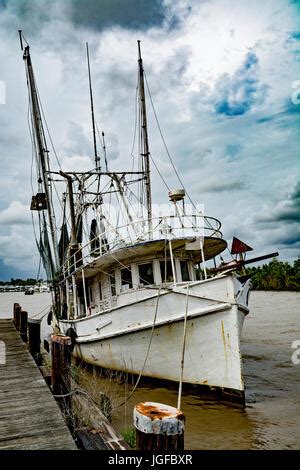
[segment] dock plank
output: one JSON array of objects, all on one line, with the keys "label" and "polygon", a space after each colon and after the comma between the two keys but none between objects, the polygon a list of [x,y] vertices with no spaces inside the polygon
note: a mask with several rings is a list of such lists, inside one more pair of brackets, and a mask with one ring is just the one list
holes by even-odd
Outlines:
[{"label": "dock plank", "polygon": [[30,354],[15,328],[11,320],[0,320],[0,341],[4,342],[6,350],[6,365],[0,365],[0,449],[27,450],[46,450],[57,449],[73,450],[77,449],[69,430],[64,421],[60,410],[41,374]]}]

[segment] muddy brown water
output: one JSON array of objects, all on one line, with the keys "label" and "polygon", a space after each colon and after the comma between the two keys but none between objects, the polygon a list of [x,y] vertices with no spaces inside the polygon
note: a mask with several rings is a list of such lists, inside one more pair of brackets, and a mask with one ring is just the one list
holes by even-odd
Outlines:
[{"label": "muddy brown water", "polygon": [[[185,449],[300,449],[300,364],[292,364],[292,343],[300,338],[300,293],[286,292],[252,292],[250,299],[250,313],[245,321],[241,342],[243,357],[244,376],[246,387],[246,409],[201,398],[196,392],[184,391],[182,398],[182,410],[186,417]],[[111,397],[113,409],[113,422],[121,431],[132,426],[132,411],[135,404],[144,401],[152,401],[177,406],[177,388],[151,383],[141,384],[126,404],[122,405],[132,388],[130,376],[128,383],[108,373],[106,378],[85,371],[83,377],[92,388],[102,390]],[[31,296],[25,296],[21,293],[0,293],[0,318],[11,317],[13,302],[18,302],[28,311],[31,316],[38,313],[51,302],[49,294],[35,294]],[[46,336],[49,332],[49,328],[43,321],[43,332]]]}]

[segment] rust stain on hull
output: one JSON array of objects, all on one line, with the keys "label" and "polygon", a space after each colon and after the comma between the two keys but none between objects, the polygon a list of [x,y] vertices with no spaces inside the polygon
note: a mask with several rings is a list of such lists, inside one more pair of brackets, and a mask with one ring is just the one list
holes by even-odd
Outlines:
[{"label": "rust stain on hull", "polygon": [[224,328],[224,324],[222,319],[221,323],[222,339],[223,341],[224,351],[226,359],[227,361],[227,356],[226,341],[225,333]]}]

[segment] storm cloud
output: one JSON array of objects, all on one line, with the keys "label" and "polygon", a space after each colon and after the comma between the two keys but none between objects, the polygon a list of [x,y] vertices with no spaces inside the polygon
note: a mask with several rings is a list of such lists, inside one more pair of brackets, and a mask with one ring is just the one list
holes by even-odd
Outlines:
[{"label": "storm cloud", "polygon": [[[89,41],[93,82],[96,120],[100,131],[105,131],[107,151],[110,167],[117,170],[132,167],[131,153],[135,123],[135,98],[137,78],[137,40],[141,38],[145,70],[153,102],[168,149],[185,185],[194,201],[204,205],[206,214],[219,218],[223,223],[223,233],[228,242],[233,235],[246,240],[258,253],[280,250],[281,259],[292,259],[299,255],[299,150],[299,105],[292,104],[293,82],[300,79],[299,53],[297,43],[299,32],[299,10],[296,4],[287,0],[243,2],[224,0],[113,0],[84,1],[74,0],[0,0],[0,79],[5,89],[6,102],[0,105],[0,279],[21,274],[36,275],[39,262],[30,216],[32,149],[28,125],[28,105],[25,75],[17,30],[21,28],[30,45],[37,83],[54,146],[63,169],[91,168],[93,164],[93,149],[85,48],[85,43]],[[148,95],[150,151],[163,177],[173,189],[180,186],[162,143]],[[157,203],[167,202],[167,191],[156,170],[152,166],[153,200]],[[57,168],[57,163],[47,134],[52,167]]]}]

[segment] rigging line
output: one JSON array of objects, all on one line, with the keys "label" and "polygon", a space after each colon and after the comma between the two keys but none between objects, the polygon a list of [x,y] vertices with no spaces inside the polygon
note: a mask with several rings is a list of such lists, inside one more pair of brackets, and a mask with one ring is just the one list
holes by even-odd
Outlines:
[{"label": "rigging line", "polygon": [[[60,206],[62,211],[63,214],[63,212],[64,208],[62,202],[55,184],[53,180],[52,179],[54,189]],[[59,221],[58,221],[55,228],[58,229],[59,227]],[[62,220],[61,219],[62,214],[60,214],[60,219],[58,220]]]},{"label": "rigging line", "polygon": [[[140,156],[142,152],[142,150],[141,144],[142,146],[141,137],[141,114],[140,109],[137,110],[138,120],[138,127],[139,131],[138,140],[138,155]],[[142,203],[143,183],[144,182],[140,182],[140,183],[138,186],[138,197],[140,201],[140,203]],[[138,158],[137,163],[137,169],[138,171],[142,171],[143,170],[142,166],[143,162],[143,159],[142,158]]]},{"label": "rigging line", "polygon": [[[110,256],[118,263],[119,263],[122,268],[127,270],[128,271],[132,272],[131,267],[125,265],[119,260],[110,253]],[[139,275],[139,279],[145,283],[147,285],[152,285],[151,283],[145,280],[145,279],[140,276]],[[136,284],[132,283],[132,286],[137,287],[139,287],[139,284]],[[101,271],[111,276],[113,276],[107,272],[103,271]],[[130,250],[134,251],[136,250],[132,249]],[[122,278],[121,279],[122,281]]]},{"label": "rigging line", "polygon": [[38,249],[39,257],[39,265],[38,267],[37,280],[40,273],[41,263],[42,257],[39,248],[39,243],[37,239],[35,227],[33,214],[31,210],[32,225],[33,227],[34,236],[36,244]]},{"label": "rigging line", "polygon": [[[31,185],[32,191],[34,194],[33,184],[32,186],[33,172],[33,160],[35,160],[37,176],[39,180],[40,178],[40,164],[39,160],[37,156],[38,153],[33,131],[33,118],[31,110],[31,101],[29,96],[28,98],[28,106],[27,119],[29,131],[32,147],[32,155],[31,176]],[[30,120],[29,118],[30,115]]]},{"label": "rigging line", "polygon": [[[32,146],[31,171],[31,176],[30,181],[31,179],[31,185],[32,193],[34,193],[33,182],[33,170],[34,156],[36,156],[36,154],[34,150],[35,146],[34,145],[34,141],[30,125],[29,114],[30,116],[30,103],[28,103],[28,107],[27,118],[29,130]],[[38,249],[39,255],[39,261],[37,274],[36,279],[39,279],[41,267],[41,263],[42,259],[40,251]],[[37,246],[38,248],[38,245],[35,228],[33,214],[31,210],[32,223],[35,240]]]},{"label": "rigging line", "polygon": [[[48,214],[50,225],[50,231],[52,235],[52,248],[51,253],[53,254],[55,263],[57,259],[57,251],[56,235],[54,227],[55,220],[55,216],[52,198],[52,188],[50,184],[44,179],[44,183],[47,188],[48,194],[48,208],[49,212]],[[43,115],[50,139],[52,140],[50,135],[45,116],[43,110],[42,105],[39,94],[33,70],[32,71],[32,77],[36,95],[37,103],[40,108],[43,114],[38,116],[41,120]],[[41,129],[40,130],[42,137],[42,142],[45,147],[40,150],[45,154],[45,160],[46,169],[49,168],[49,153],[47,147],[46,139],[45,137],[44,128],[41,121],[40,125]],[[26,72],[27,81],[30,81],[30,78]],[[43,173],[43,179],[45,176]],[[30,94],[31,97],[31,91]]]},{"label": "rigging line", "polygon": [[94,176],[96,177],[86,186],[86,190],[90,188],[91,186],[97,182],[98,182],[98,176]]},{"label": "rigging line", "polygon": [[138,99],[139,81],[139,75],[138,75],[136,88],[135,99],[135,117],[134,132],[132,146],[131,152],[132,162],[132,173],[134,169],[135,158],[133,154],[136,140],[137,127],[138,115]]},{"label": "rigging line", "polygon": [[45,125],[52,149],[54,154],[60,170],[62,169],[61,166],[57,153],[55,149],[54,145],[47,122],[40,97],[39,91],[38,88],[35,78],[34,78],[37,95],[40,107]]},{"label": "rigging line", "polygon": [[41,267],[41,254],[39,257],[39,262],[37,274],[36,279],[39,280],[40,273]]},{"label": "rigging line", "polygon": [[31,164],[30,173],[30,179],[32,194],[34,193],[33,182],[33,166],[35,157],[34,144],[32,135],[31,130],[29,117],[30,109],[30,105],[28,102],[28,109],[27,118],[29,130],[31,140],[32,148]]},{"label": "rigging line", "polygon": [[[125,265],[119,260],[110,252],[109,251],[109,256],[115,261],[124,269],[128,270],[128,271],[132,272],[131,267]],[[100,268],[98,268],[99,272],[100,272],[109,276],[110,277],[114,277],[115,275],[110,273],[109,271],[104,270]],[[143,278],[139,276],[139,279],[142,281],[147,285],[151,286],[152,284]],[[132,282],[132,286],[138,289],[139,285]],[[135,251],[132,247],[131,250],[132,251],[135,253],[136,253],[136,249]]]},{"label": "rigging line", "polygon": [[[158,128],[163,144],[174,171],[182,187],[185,191],[188,198],[190,202],[196,211],[197,211],[197,209],[186,188],[179,174],[173,161],[169,151],[160,126],[156,111],[154,105],[151,93],[148,84],[146,73],[144,71],[146,85],[150,100],[152,108]],[[210,225],[209,221],[204,217],[204,218],[208,225]]]},{"label": "rigging line", "polygon": [[127,403],[135,391],[138,385],[143,374],[150,351],[151,346],[157,317],[160,296],[161,286],[157,295],[157,300],[156,304],[154,317],[150,337],[146,354],[142,368],[140,371],[138,378],[134,386],[134,387],[128,396],[125,400],[125,401],[118,405],[113,408],[116,409],[122,406]]},{"label": "rigging line", "polygon": [[[51,309],[52,305],[50,305],[52,304],[48,305],[39,312],[37,314],[30,316],[30,319],[33,318],[37,317],[39,315],[49,308]],[[41,319],[49,313],[50,312],[47,312],[38,319]]]},{"label": "rigging line", "polygon": [[[152,108],[161,138],[167,154],[172,166],[175,173],[180,183],[185,190],[185,187],[183,181],[182,181],[173,161],[170,154],[161,129],[156,112],[148,84],[147,78],[145,73],[145,78],[147,89],[149,96]],[[187,191],[186,192],[186,193],[190,201],[194,207],[195,209],[195,206],[189,195]]]},{"label": "rigging line", "polygon": [[88,241],[89,237],[88,220],[87,211],[83,211],[83,213],[82,213],[85,223],[86,224],[82,224],[83,229],[83,233],[86,239],[87,239]]},{"label": "rigging line", "polygon": [[102,140],[100,134],[100,133],[96,119],[95,120],[95,124],[99,140],[102,146],[103,153],[105,162],[106,171],[108,172],[108,164],[107,160],[106,147],[104,139],[104,133],[102,130]]},{"label": "rigging line", "polygon": [[152,157],[151,153],[149,153],[150,158],[155,168],[158,173],[164,184],[168,190],[168,191],[172,191],[171,190],[169,186],[164,178],[161,173],[155,161]]},{"label": "rigging line", "polygon": [[95,118],[93,96],[92,86],[91,71],[90,64],[89,47],[87,41],[86,44],[86,54],[87,58],[88,76],[89,86],[90,102],[91,112],[92,122],[93,144],[94,156],[95,162],[95,166],[96,170],[101,170],[100,161],[100,157],[98,156],[97,147],[96,137],[95,126]]},{"label": "rigging line", "polygon": [[55,182],[52,178],[51,183],[52,181],[53,185],[58,201],[60,206],[63,212],[64,207],[63,209],[63,204],[61,200],[61,196],[59,195],[58,190],[56,186]]},{"label": "rigging line", "polygon": [[[96,175],[96,178],[87,186],[85,186],[87,187],[83,189],[84,193],[86,192],[97,182],[98,178]],[[98,194],[96,193],[94,192],[94,194]]]},{"label": "rigging line", "polygon": [[182,387],[183,379],[184,365],[186,341],[187,320],[188,309],[189,291],[189,284],[187,284],[186,297],[186,305],[184,322],[183,337],[181,359],[180,368],[181,366],[180,375],[179,387],[178,396],[177,409],[181,410],[180,409],[181,405]]},{"label": "rigging line", "polygon": [[[130,204],[132,208],[132,204],[130,200],[129,199],[129,197],[134,198],[138,201],[137,202],[141,204],[141,202],[136,194],[128,187],[127,187],[129,194],[129,195],[128,199],[130,203]],[[145,210],[146,208],[146,207],[143,203],[142,205]],[[139,179],[138,181],[140,181]]]},{"label": "rigging line", "polygon": [[230,256],[232,259],[233,261],[235,259],[228,247],[228,245],[226,248],[228,251],[230,255]]}]

